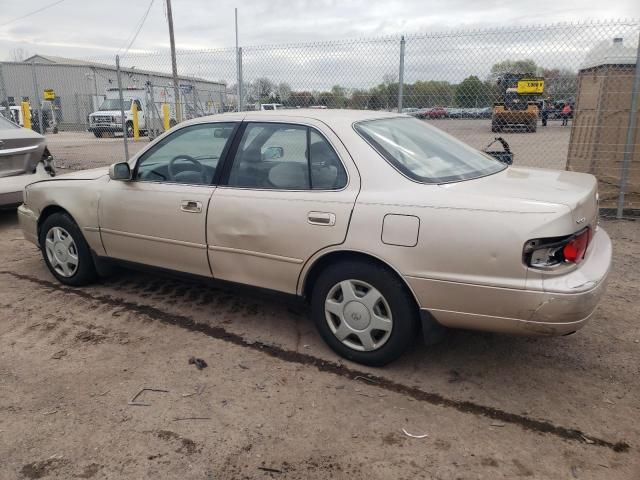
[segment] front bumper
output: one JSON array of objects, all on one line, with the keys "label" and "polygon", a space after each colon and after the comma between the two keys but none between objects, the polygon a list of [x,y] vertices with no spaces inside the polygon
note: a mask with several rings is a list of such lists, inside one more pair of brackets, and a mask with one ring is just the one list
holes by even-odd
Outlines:
[{"label": "front bumper", "polygon": [[93,125],[88,128],[89,132],[97,133],[101,133],[105,132],[110,133],[122,132],[122,124],[106,124],[102,125]]},{"label": "front bumper", "polygon": [[32,210],[27,206],[23,204],[18,207],[18,220],[23,233],[24,238],[39,247],[38,234],[38,214]]},{"label": "front bumper", "polygon": [[530,335],[564,335],[572,333],[583,327],[592,315],[605,291],[612,255],[611,240],[605,231],[599,227],[593,238],[585,259],[573,271],[557,276],[541,276],[536,289],[530,288],[522,290],[407,277],[407,281],[415,293],[421,308],[430,312],[437,321],[446,327]]}]

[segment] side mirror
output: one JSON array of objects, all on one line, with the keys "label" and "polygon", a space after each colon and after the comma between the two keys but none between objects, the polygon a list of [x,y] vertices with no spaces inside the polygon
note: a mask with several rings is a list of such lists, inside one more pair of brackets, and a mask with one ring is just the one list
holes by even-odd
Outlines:
[{"label": "side mirror", "polygon": [[262,154],[262,161],[269,160],[274,160],[282,158],[284,155],[284,151],[283,147],[273,146],[265,149],[265,150]]},{"label": "side mirror", "polygon": [[127,181],[131,179],[131,170],[129,164],[126,162],[118,162],[120,163],[115,163],[110,166],[109,171],[109,176],[111,180]]}]

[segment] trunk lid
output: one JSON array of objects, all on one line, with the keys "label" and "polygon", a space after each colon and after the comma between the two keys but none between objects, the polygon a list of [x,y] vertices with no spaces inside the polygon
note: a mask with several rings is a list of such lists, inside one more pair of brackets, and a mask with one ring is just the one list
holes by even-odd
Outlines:
[{"label": "trunk lid", "polygon": [[33,172],[44,150],[45,140],[43,136],[31,130],[23,128],[0,129],[0,177],[10,176]]},{"label": "trunk lid", "polygon": [[570,210],[577,230],[584,226],[593,225],[597,222],[598,211],[597,192],[597,182],[594,176],[582,173],[532,168],[510,167],[499,173],[478,179],[444,185],[442,187],[454,192],[467,195],[477,195],[485,197],[491,197],[502,200],[505,204],[515,202],[535,202],[550,203],[567,206]]}]

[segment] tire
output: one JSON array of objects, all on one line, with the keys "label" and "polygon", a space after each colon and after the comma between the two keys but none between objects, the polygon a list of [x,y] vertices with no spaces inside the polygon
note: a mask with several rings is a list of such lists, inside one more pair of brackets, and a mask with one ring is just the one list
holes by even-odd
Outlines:
[{"label": "tire", "polygon": [[101,133],[103,132],[95,131],[93,132],[95,137],[98,138],[102,138],[103,134]]},{"label": "tire", "polygon": [[[67,213],[55,213],[45,219],[40,229],[39,241],[44,260],[51,273],[63,284],[73,286],[80,286],[89,284],[96,280],[97,276],[90,249],[77,225]],[[71,243],[65,235],[71,237]],[[73,267],[74,261],[76,265]]]},{"label": "tire", "polygon": [[[321,272],[313,288],[311,302],[312,316],[317,329],[327,344],[339,355],[355,362],[371,366],[383,366],[399,358],[415,341],[419,327],[419,314],[413,298],[405,286],[390,269],[372,263],[361,261],[347,261],[331,265]],[[374,305],[375,318],[385,318],[384,331],[373,328],[367,334],[368,325],[373,325],[370,320],[374,318],[370,309],[360,302],[360,298],[365,299],[370,292],[375,297],[380,293],[380,298]],[[344,295],[342,285],[350,285],[357,287],[356,297],[348,293]],[[332,303],[332,310],[340,310],[341,317],[325,309],[325,305]],[[344,318],[348,318],[353,325],[345,322]],[[344,332],[351,332],[345,339]],[[368,339],[363,343],[362,338]],[[342,334],[343,339],[338,338]]]},{"label": "tire", "polygon": [[134,134],[133,125],[134,124],[130,121],[127,121],[126,124],[126,133],[128,138],[132,138]]},{"label": "tire", "polygon": [[177,121],[174,119],[170,119],[169,125],[171,129],[172,128],[177,125]]}]

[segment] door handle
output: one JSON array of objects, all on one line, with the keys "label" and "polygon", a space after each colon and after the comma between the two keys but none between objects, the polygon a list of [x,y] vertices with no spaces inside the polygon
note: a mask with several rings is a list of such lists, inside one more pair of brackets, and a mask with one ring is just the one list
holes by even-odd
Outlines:
[{"label": "door handle", "polygon": [[202,211],[202,203],[198,201],[187,200],[183,200],[180,207],[182,211],[189,213],[201,213]]},{"label": "door handle", "polygon": [[324,212],[317,212],[313,211],[308,213],[308,223],[315,225],[330,226],[335,225],[336,218],[334,213]]}]

